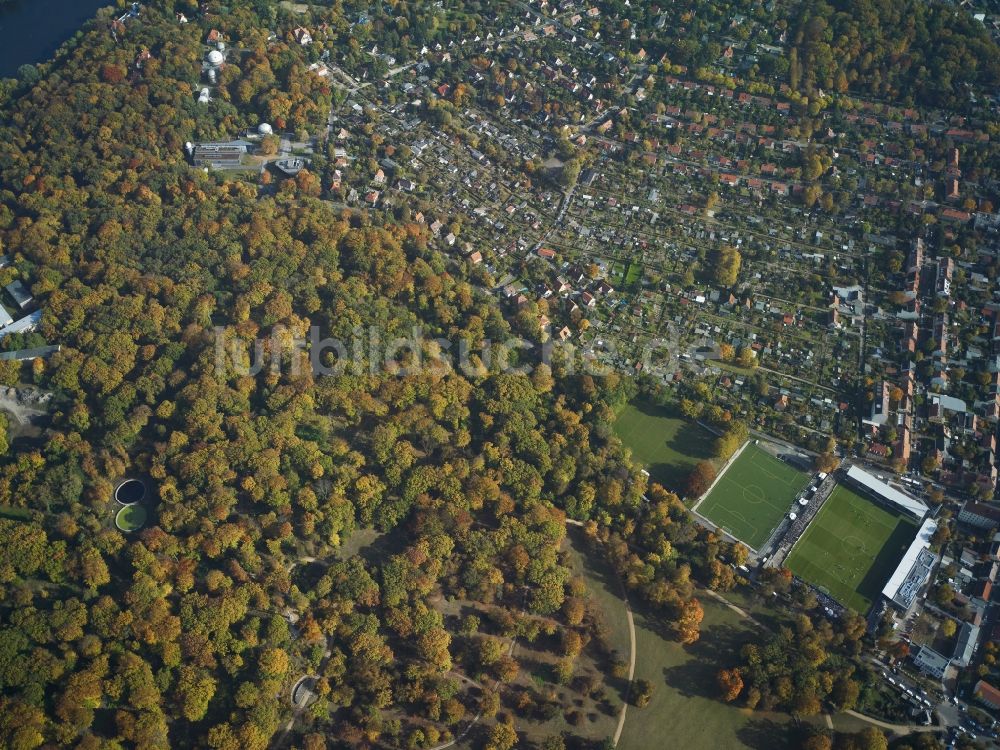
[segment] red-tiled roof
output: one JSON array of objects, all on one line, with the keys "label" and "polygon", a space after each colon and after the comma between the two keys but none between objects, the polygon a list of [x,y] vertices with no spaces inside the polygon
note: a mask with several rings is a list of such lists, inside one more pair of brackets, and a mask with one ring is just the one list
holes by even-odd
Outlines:
[{"label": "red-tiled roof", "polygon": [[1000,690],[985,681],[981,680],[976,684],[974,692],[977,698],[989,705],[1000,707]]}]

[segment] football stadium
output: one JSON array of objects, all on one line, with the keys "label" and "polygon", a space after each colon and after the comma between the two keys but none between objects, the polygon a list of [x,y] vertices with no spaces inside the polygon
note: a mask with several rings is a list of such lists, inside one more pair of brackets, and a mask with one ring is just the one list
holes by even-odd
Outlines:
[{"label": "football stadium", "polygon": [[799,539],[795,543],[785,564],[794,574],[847,607],[863,613],[881,596],[898,609],[905,611],[911,606],[917,593],[928,580],[936,558],[930,550],[930,541],[937,526],[936,521],[926,518],[929,509],[922,502],[899,491],[858,467],[851,467]]}]

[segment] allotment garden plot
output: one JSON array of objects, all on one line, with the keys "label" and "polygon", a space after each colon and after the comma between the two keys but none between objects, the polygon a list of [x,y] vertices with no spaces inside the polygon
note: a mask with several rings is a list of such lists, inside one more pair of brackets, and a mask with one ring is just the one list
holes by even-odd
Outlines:
[{"label": "allotment garden plot", "polygon": [[826,592],[839,602],[862,613],[866,612],[898,565],[917,532],[917,526],[911,518],[883,508],[840,484],[834,491],[793,549],[785,564],[797,576]]},{"label": "allotment garden plot", "polygon": [[726,470],[696,509],[699,514],[757,551],[769,538],[808,481],[808,476],[754,444],[749,443]]}]

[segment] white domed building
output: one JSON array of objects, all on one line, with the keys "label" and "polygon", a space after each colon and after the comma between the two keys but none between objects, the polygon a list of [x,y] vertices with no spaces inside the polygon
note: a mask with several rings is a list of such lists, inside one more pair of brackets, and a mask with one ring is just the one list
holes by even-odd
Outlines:
[{"label": "white domed building", "polygon": [[211,50],[206,57],[207,65],[210,69],[217,69],[222,67],[225,62],[225,56],[220,50]]},{"label": "white domed building", "polygon": [[263,137],[264,136],[268,136],[273,134],[273,130],[270,124],[266,123],[261,123],[258,127],[258,134]]}]

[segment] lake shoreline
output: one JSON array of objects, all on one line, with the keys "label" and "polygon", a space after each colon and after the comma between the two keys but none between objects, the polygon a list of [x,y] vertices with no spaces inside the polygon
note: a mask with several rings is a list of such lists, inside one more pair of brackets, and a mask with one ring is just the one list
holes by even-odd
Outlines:
[{"label": "lake shoreline", "polygon": [[71,39],[98,10],[110,4],[107,0],[12,0],[8,2],[0,2],[0,78],[16,77],[21,66],[28,64],[39,64],[51,60],[61,46]]}]

